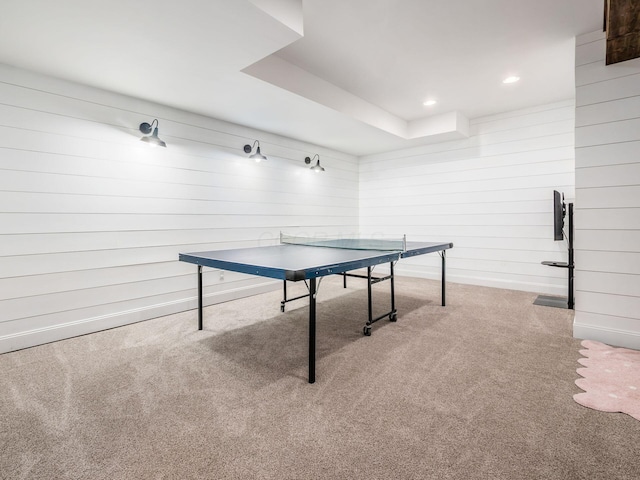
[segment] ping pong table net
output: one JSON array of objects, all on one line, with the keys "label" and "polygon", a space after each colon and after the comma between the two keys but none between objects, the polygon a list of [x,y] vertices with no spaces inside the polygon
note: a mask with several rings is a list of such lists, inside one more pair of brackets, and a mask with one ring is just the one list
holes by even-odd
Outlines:
[{"label": "ping pong table net", "polygon": [[318,236],[308,237],[285,234],[280,232],[280,244],[286,244],[335,248],[345,249],[364,250],[395,251],[406,251],[406,234],[400,239],[357,238],[353,237],[346,238],[342,237],[324,237]]}]

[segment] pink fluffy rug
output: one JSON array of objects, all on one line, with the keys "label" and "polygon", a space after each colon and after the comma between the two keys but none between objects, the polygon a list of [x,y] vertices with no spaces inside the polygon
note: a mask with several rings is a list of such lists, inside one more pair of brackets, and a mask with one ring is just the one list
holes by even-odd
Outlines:
[{"label": "pink fluffy rug", "polygon": [[574,400],[581,405],[604,412],[622,412],[640,420],[640,351],[623,348],[615,348],[596,341],[585,340],[580,343],[585,349],[579,352],[585,357],[577,361],[586,368],[578,368],[577,373],[584,377],[575,381],[576,385],[586,392],[574,395]]}]

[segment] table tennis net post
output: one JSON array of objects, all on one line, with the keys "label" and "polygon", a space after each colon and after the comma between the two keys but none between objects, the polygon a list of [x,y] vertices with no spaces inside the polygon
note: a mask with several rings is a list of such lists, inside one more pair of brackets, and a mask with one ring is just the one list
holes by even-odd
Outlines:
[{"label": "table tennis net post", "polygon": [[316,236],[311,237],[286,234],[280,232],[280,243],[285,244],[309,246],[348,249],[363,250],[396,251],[406,251],[406,234],[401,238],[383,238],[338,237]]}]

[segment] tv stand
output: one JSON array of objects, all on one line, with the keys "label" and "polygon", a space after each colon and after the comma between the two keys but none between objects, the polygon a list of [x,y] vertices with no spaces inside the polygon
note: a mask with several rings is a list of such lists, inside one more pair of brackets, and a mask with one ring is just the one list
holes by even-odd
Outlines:
[{"label": "tv stand", "polygon": [[549,306],[559,308],[574,309],[574,290],[573,286],[574,280],[574,261],[573,238],[573,203],[568,203],[568,262],[546,261],[542,261],[541,264],[561,268],[567,268],[568,278],[568,293],[567,297],[563,297],[543,295],[539,295],[534,302],[535,305]]}]

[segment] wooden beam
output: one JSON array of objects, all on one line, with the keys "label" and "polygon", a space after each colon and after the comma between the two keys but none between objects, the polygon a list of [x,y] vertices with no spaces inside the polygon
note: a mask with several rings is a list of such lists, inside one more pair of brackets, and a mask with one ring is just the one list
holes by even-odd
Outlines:
[{"label": "wooden beam", "polygon": [[605,19],[607,43],[606,54],[606,64],[608,65],[640,57],[640,0],[606,0],[605,7]]}]

